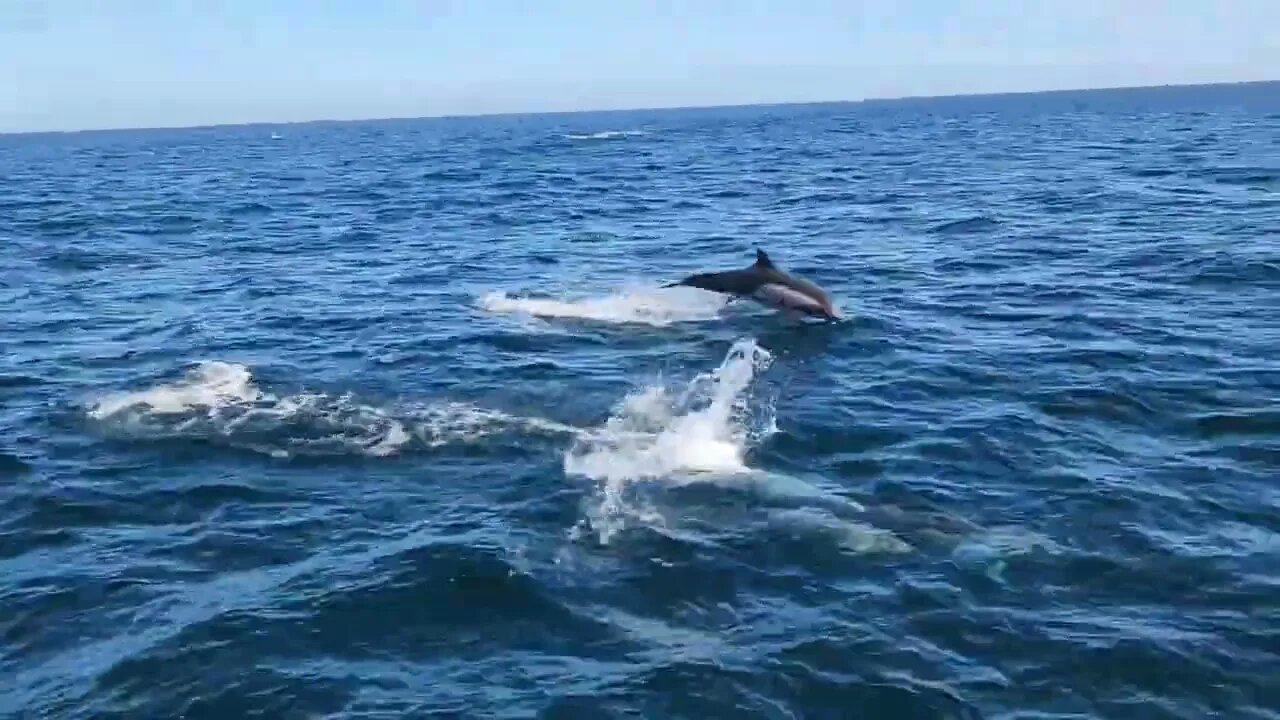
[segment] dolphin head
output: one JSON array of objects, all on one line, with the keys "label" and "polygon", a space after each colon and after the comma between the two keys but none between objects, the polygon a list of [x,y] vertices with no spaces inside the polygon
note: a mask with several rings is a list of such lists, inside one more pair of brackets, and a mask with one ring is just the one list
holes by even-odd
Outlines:
[{"label": "dolphin head", "polygon": [[827,293],[815,283],[777,268],[764,250],[757,248],[757,261],[752,267],[760,276],[763,281],[756,291],[762,301],[783,309],[825,319],[839,320],[842,316]]}]

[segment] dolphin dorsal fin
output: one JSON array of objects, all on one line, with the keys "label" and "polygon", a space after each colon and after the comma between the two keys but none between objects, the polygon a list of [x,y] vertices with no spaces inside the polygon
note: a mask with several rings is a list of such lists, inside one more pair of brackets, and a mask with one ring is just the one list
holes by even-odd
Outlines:
[{"label": "dolphin dorsal fin", "polygon": [[764,268],[773,268],[775,267],[772,261],[769,257],[766,252],[761,249],[757,248],[756,253],[756,260],[755,265]]}]

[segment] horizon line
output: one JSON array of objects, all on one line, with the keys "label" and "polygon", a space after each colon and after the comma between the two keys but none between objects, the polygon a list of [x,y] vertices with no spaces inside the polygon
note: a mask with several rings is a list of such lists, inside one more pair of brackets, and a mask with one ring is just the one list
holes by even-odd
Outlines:
[{"label": "horizon line", "polygon": [[1161,90],[1229,87],[1280,83],[1280,78],[1248,80],[1101,86],[1027,90],[1018,90],[889,96],[876,96],[848,99],[773,101],[679,105],[658,105],[621,108],[586,108],[567,110],[521,110],[393,116],[371,116],[346,118],[324,117],[301,120],[256,120],[233,122],[125,127],[92,127],[58,130],[26,130],[0,131],[0,136],[73,135],[77,134],[193,130],[267,126],[295,126],[317,124],[396,122],[427,120],[452,120],[490,118],[673,111],[864,104],[976,98],[990,98],[1094,92],[1119,92],[1141,90]]}]

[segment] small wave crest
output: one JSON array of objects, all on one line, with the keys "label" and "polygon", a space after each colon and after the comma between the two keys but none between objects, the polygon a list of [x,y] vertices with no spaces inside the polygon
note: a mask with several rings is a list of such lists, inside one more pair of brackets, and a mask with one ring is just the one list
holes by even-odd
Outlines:
[{"label": "small wave crest", "polygon": [[644,388],[624,398],[604,425],[594,431],[581,434],[564,457],[564,472],[602,482],[596,506],[587,512],[603,543],[622,528],[630,514],[651,520],[653,515],[633,506],[627,498],[629,486],[637,481],[661,479],[681,483],[752,472],[745,464],[745,453],[750,446],[776,431],[775,418],[770,407],[752,407],[748,392],[758,375],[771,363],[772,355],[751,339],[736,341],[719,367],[712,372],[700,374],[678,393],[659,385]]},{"label": "small wave crest", "polygon": [[666,326],[674,323],[713,320],[727,303],[726,299],[716,294],[688,288],[626,290],[606,296],[574,299],[515,297],[503,292],[492,292],[481,296],[476,304],[488,312],[530,315],[540,317],[581,319],[607,323],[624,323]]},{"label": "small wave crest", "polygon": [[92,403],[86,413],[111,436],[148,439],[183,438],[205,440],[279,457],[333,455],[389,456],[413,446],[433,448],[449,444],[474,442],[508,431],[575,432],[573,427],[535,418],[522,418],[464,403],[446,402],[390,409],[359,402],[349,394],[337,395],[309,392],[281,396],[260,389],[248,368],[240,364],[212,361],[194,366],[183,379],[139,390],[106,395]]}]

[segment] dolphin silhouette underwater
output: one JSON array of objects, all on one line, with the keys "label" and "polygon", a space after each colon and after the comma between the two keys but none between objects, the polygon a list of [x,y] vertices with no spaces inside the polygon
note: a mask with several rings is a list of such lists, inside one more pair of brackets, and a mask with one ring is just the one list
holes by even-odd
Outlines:
[{"label": "dolphin silhouette underwater", "polygon": [[753,300],[767,307],[783,311],[794,318],[806,316],[836,321],[843,318],[825,291],[812,282],[779,269],[764,251],[757,247],[755,263],[745,268],[725,271],[697,273],[663,287],[687,286]]}]

